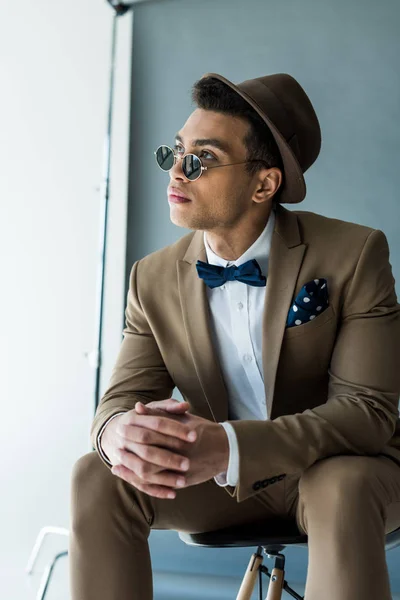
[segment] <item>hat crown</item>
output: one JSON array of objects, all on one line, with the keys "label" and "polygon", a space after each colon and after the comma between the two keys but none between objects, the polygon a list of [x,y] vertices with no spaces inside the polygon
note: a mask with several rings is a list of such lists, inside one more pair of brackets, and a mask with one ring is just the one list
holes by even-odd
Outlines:
[{"label": "hat crown", "polygon": [[241,82],[237,87],[250,96],[260,107],[279,130],[294,153],[301,167],[303,174],[314,163],[319,154],[321,146],[321,134],[320,125],[316,113],[308,96],[300,84],[291,75],[284,73],[277,73]]},{"label": "hat crown", "polygon": [[315,161],[319,154],[321,146],[321,132],[319,122],[311,101],[303,88],[291,75],[284,73],[271,74],[248,80],[238,84],[233,83],[221,75],[214,73],[207,73],[201,77],[213,77],[223,82],[240,95],[255,110],[268,126],[278,146],[282,159],[284,169],[284,176],[279,203],[297,203],[302,201],[306,194],[306,185],[303,174]]}]

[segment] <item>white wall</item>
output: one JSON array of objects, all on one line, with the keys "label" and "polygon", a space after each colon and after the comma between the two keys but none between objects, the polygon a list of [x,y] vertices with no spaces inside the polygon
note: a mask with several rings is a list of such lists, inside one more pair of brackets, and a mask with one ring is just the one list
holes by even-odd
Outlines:
[{"label": "white wall", "polygon": [[[0,5],[0,252],[1,260],[0,331],[1,390],[0,449],[2,458],[0,503],[1,573],[8,567],[23,570],[39,529],[44,525],[69,526],[69,502],[70,474],[73,464],[81,455],[91,450],[89,432],[94,410],[94,372],[84,354],[94,348],[97,267],[104,138],[107,118],[109,65],[113,11],[104,0],[71,1],[59,3],[48,0],[21,0]],[[106,283],[102,391],[107,383],[120,344],[123,324],[129,124],[132,12],[119,19],[112,177]],[[65,539],[46,545],[45,556],[50,559],[49,548],[66,549]]]}]

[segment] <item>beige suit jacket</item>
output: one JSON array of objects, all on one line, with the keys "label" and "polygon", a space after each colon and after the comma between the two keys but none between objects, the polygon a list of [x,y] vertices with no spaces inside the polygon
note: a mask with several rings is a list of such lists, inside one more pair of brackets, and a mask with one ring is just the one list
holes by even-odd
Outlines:
[{"label": "beige suit jacket", "polygon": [[[382,231],[304,211],[291,211],[278,204],[270,252],[264,311],[259,317],[263,333],[263,366],[268,420],[229,421],[237,434],[239,454],[239,481],[237,486],[223,488],[240,502],[290,474],[301,472],[320,459],[338,454],[361,455],[387,454],[400,464],[400,423],[398,411],[400,388],[400,306],[397,302],[387,240]],[[190,412],[217,422],[228,420],[228,397],[218,358],[211,337],[209,308],[204,281],[197,275],[196,260],[207,261],[202,231],[193,231],[172,244],[136,261],[131,270],[125,317],[124,337],[108,387],[97,409],[91,429],[91,441],[95,449],[98,431],[108,418],[119,411],[133,409],[137,400],[145,402],[170,398],[175,385],[191,407]],[[287,315],[293,301],[305,283],[316,278],[327,278],[329,307],[310,322],[286,329]]]}]

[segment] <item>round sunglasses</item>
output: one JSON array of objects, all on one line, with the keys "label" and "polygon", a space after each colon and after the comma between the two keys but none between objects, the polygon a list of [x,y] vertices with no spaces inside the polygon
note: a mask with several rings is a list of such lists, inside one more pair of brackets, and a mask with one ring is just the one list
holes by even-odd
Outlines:
[{"label": "round sunglasses", "polygon": [[170,171],[178,159],[182,160],[182,172],[189,181],[195,181],[202,175],[204,171],[215,168],[245,164],[249,162],[264,162],[258,159],[257,159],[235,163],[211,166],[204,166],[201,160],[197,155],[190,153],[182,156],[175,151],[170,146],[162,145],[154,152],[158,166],[165,172]]}]

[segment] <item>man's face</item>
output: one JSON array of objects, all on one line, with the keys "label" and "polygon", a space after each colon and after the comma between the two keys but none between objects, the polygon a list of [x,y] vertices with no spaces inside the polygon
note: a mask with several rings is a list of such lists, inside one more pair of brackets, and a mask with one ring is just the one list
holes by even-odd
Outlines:
[{"label": "man's face", "polygon": [[[167,194],[173,194],[173,187],[188,198],[190,202],[176,204],[169,200],[170,216],[173,223],[179,226],[196,230],[219,230],[232,227],[241,220],[254,204],[251,198],[254,191],[254,178],[247,173],[245,164],[205,170],[200,178],[192,182],[187,180],[182,171],[181,160],[178,160],[169,173],[171,178]],[[202,109],[196,109],[189,117],[175,140],[175,150],[182,156],[188,153],[193,153],[199,156],[204,166],[211,167],[246,161],[247,155],[244,139],[250,126],[244,119]],[[224,149],[216,147],[216,142],[211,140],[218,140]]]}]

